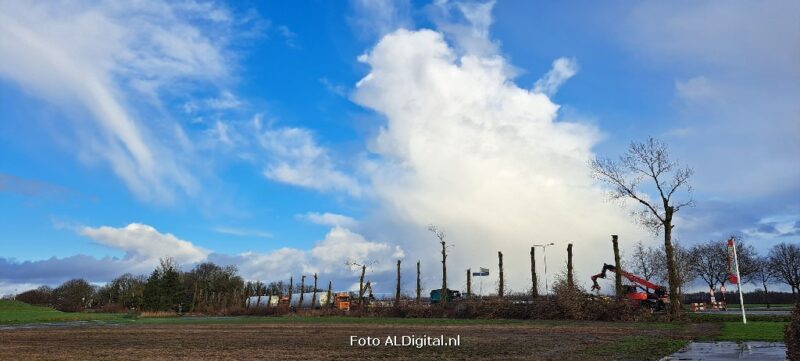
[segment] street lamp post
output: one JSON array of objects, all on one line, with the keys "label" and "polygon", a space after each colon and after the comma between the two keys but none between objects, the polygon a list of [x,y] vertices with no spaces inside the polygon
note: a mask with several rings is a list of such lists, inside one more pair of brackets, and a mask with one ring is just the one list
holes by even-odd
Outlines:
[{"label": "street lamp post", "polygon": [[552,246],[555,244],[551,242],[552,243],[546,244],[535,244],[532,246],[537,247],[542,247],[543,251],[544,263],[545,285],[545,295],[549,295],[549,294],[547,271],[546,249],[548,246]]}]

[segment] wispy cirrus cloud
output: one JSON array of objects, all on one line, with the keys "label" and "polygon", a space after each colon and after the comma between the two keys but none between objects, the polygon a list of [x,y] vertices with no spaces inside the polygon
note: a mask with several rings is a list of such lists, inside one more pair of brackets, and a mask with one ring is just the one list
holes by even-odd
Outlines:
[{"label": "wispy cirrus cloud", "polygon": [[262,124],[260,116],[256,116],[253,121],[258,135],[258,142],[266,150],[269,161],[262,173],[266,178],[280,182],[321,191],[340,191],[358,197],[362,191],[360,184],[354,177],[338,169],[335,159],[330,155],[330,150],[319,145],[314,138],[312,133],[309,129],[296,127],[267,127]]},{"label": "wispy cirrus cloud", "polygon": [[273,236],[271,233],[259,230],[253,229],[242,228],[232,227],[219,226],[211,228],[212,231],[222,234],[237,236],[242,237],[249,237],[270,238]]},{"label": "wispy cirrus cloud", "polygon": [[[92,163],[106,163],[137,197],[147,202],[169,204],[178,196],[195,194],[200,186],[187,162],[175,134],[163,129],[175,129],[178,124],[164,124],[166,116],[153,116],[164,110],[160,96],[186,81],[215,85],[229,80],[231,58],[227,50],[229,33],[242,22],[225,7],[211,2],[193,1],[167,2],[148,0],[133,3],[76,1],[34,2],[29,3],[3,2],[0,6],[0,52],[4,54],[0,69],[0,76],[17,84],[27,93],[61,108],[73,126],[73,133],[62,135],[76,138],[81,146],[73,150],[81,160]],[[210,106],[229,107],[234,100],[222,93],[224,97]]]},{"label": "wispy cirrus cloud", "polygon": [[533,91],[536,92],[543,93],[549,96],[555,95],[559,87],[578,72],[578,65],[576,59],[563,57],[557,59],[553,62],[551,70],[547,73],[534,84]]},{"label": "wispy cirrus cloud", "polygon": [[358,224],[358,221],[351,217],[339,214],[332,213],[326,212],[324,213],[311,212],[299,215],[296,217],[313,223],[321,225],[334,226],[340,226],[348,228],[352,228]]},{"label": "wispy cirrus cloud", "polygon": [[353,14],[349,19],[350,24],[357,30],[357,35],[364,40],[373,40],[378,39],[384,35],[399,28],[410,28],[414,25],[411,16],[411,3],[407,0],[350,0],[350,4]]},{"label": "wispy cirrus cloud", "polygon": [[10,193],[36,197],[51,197],[60,198],[69,196],[74,194],[74,191],[59,185],[41,181],[19,177],[11,174],[0,173],[0,192],[6,192]]}]

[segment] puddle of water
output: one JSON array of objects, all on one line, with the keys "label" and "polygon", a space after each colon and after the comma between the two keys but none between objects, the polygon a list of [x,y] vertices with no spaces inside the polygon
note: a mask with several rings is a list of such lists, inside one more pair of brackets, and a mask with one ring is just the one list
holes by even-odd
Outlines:
[{"label": "puddle of water", "polygon": [[786,347],[784,343],[774,342],[744,342],[740,343],[732,342],[690,342],[685,348],[671,355],[661,359],[661,361],[696,360],[710,361],[735,360],[782,361],[787,360],[786,355]]}]

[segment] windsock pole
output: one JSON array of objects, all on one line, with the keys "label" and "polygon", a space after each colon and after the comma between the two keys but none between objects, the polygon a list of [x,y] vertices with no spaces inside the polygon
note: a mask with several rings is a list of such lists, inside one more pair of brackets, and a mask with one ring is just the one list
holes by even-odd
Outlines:
[{"label": "windsock pole", "polygon": [[733,251],[734,260],[736,268],[737,288],[739,293],[740,299],[740,304],[742,315],[743,324],[746,324],[747,322],[744,304],[743,301],[743,296],[741,288],[741,279],[739,270],[738,257],[734,241],[733,239],[729,239],[729,247],[731,247]]}]

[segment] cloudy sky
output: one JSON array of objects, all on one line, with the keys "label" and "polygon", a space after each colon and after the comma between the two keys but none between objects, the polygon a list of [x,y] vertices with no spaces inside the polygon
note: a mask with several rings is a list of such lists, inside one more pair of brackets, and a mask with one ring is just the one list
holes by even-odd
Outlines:
[{"label": "cloudy sky", "polygon": [[507,278],[513,290],[523,291],[529,284],[528,250],[533,243],[555,242],[547,255],[551,274],[564,266],[566,243],[574,243],[578,279],[583,281],[612,259],[609,234],[619,234],[625,249],[639,240],[656,247],[661,242],[629,219],[629,210],[608,201],[603,188],[589,177],[587,162],[595,156],[617,156],[632,142],[654,136],[668,143],[676,160],[695,169],[693,183],[696,207],[680,212],[675,237],[685,246],[738,233],[762,252],[778,242],[800,242],[800,21],[797,1],[606,2],[598,4],[534,1],[366,1],[225,2],[144,0],[135,2],[95,1],[0,2],[0,294],[80,276],[99,284],[125,272],[149,273],[161,257],[173,257],[186,268],[204,260],[237,265],[245,278],[271,281],[317,272],[338,289],[349,289],[357,279],[344,262],[377,260],[369,275],[379,289],[390,289],[396,259],[405,261],[404,284],[411,290],[414,262],[422,261],[424,288],[434,288],[439,277],[436,239],[425,228],[432,223],[444,229],[450,244],[450,284],[463,285],[466,268],[496,267],[496,251],[504,252]]}]

